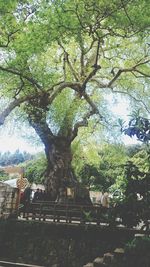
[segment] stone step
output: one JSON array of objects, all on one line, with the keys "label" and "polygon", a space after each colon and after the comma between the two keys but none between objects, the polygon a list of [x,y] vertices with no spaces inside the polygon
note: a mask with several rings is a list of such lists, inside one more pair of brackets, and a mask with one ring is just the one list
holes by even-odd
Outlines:
[{"label": "stone step", "polygon": [[113,263],[115,259],[116,260],[119,261],[123,258],[124,254],[124,249],[122,248],[116,248],[113,253],[108,252],[104,254],[104,256],[103,257],[99,257],[95,258],[96,259],[92,262],[94,263],[89,263],[83,266],[84,267],[107,267]]},{"label": "stone step", "polygon": [[104,261],[104,258],[102,257],[98,257],[94,260],[93,265],[94,263],[94,267],[105,267],[106,265]]},{"label": "stone step", "polygon": [[114,258],[118,261],[122,260],[122,259],[124,255],[124,249],[122,248],[116,248],[114,251]]},{"label": "stone step", "polygon": [[114,254],[107,252],[109,253],[105,253],[103,257],[104,261],[104,263],[108,264],[108,265],[112,263],[114,259]]},{"label": "stone step", "polygon": [[84,267],[94,267],[94,264],[93,263],[89,263],[83,266]]}]

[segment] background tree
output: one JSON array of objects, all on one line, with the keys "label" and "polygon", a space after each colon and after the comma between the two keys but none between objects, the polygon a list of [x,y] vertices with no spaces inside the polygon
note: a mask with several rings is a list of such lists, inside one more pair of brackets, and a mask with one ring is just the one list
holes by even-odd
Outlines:
[{"label": "background tree", "polygon": [[77,175],[82,183],[89,187],[93,190],[102,191],[100,190],[109,191],[110,186],[111,186],[116,183],[116,182],[123,174],[123,166],[128,158],[125,146],[117,144],[110,144],[98,146],[94,148],[94,152],[93,149],[94,145],[92,144],[93,145],[89,147],[87,146],[85,151],[84,152],[84,158],[82,159],[83,154],[79,153],[80,169],[79,168],[79,164],[75,163],[74,164],[74,160],[73,160],[74,166],[78,166],[73,168],[77,171]]},{"label": "background tree", "polygon": [[123,133],[130,136],[131,137],[136,136],[138,140],[142,142],[144,145],[143,149],[144,151],[145,149],[145,154],[143,150],[141,154],[141,158],[144,158],[143,166],[148,170],[150,171],[150,145],[149,147],[150,141],[150,121],[149,119],[142,116],[140,116],[139,112],[136,114],[137,113],[133,114],[133,115],[127,127],[122,128]]},{"label": "background tree", "polygon": [[105,111],[101,105],[104,95],[110,90],[115,93],[129,94],[134,101],[137,97],[143,108],[148,106],[141,99],[141,90],[147,87],[149,75],[148,40],[149,13],[146,0],[128,1],[114,0],[110,2],[97,0],[93,1],[82,0],[78,1],[52,1],[42,0],[37,2],[31,1],[9,1],[7,8],[2,0],[0,4],[1,18],[1,37],[0,41],[2,57],[0,64],[1,96],[4,100],[1,106],[0,123],[2,125],[10,113],[21,111],[24,117],[34,129],[44,145],[47,159],[47,172],[45,183],[48,192],[51,199],[55,200],[59,193],[59,189],[68,186],[76,186],[77,182],[71,167],[72,156],[71,149],[71,144],[78,135],[80,127],[87,127],[90,122],[97,121],[106,124]]},{"label": "background tree", "polygon": [[33,154],[32,156],[31,154],[24,151],[25,152],[21,152],[17,149],[14,153],[12,153],[9,151],[2,153],[0,153],[0,166],[16,165],[18,165],[20,163],[24,162],[28,160],[31,160],[33,158]]},{"label": "background tree", "polygon": [[9,175],[2,170],[0,170],[0,181],[4,181],[8,179],[9,179]]},{"label": "background tree", "polygon": [[25,171],[25,175],[30,183],[34,183],[33,182],[38,184],[39,183],[43,183],[45,178],[46,167],[47,167],[46,163],[46,159],[44,155],[42,154],[40,154],[33,159],[28,162],[23,164]]}]

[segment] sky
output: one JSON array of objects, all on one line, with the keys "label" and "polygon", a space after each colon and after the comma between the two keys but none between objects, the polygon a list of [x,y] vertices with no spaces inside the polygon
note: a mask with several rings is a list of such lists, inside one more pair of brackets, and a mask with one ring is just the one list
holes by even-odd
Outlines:
[{"label": "sky", "polygon": [[[115,100],[113,100],[113,95],[110,94],[106,96],[106,98],[110,106],[110,109],[114,114],[116,116],[119,118],[123,119],[127,124],[131,117],[129,116],[131,113],[130,105],[129,104],[126,98],[124,98],[120,95],[116,97],[115,96]],[[121,138],[124,144],[126,145],[130,145],[139,143],[139,142],[135,136],[133,137],[132,138],[126,135],[122,134],[122,136]]]},{"label": "sky", "polygon": [[[14,152],[18,149],[21,151],[24,151],[34,154],[38,152],[43,151],[43,146],[37,145],[33,145],[29,144],[26,140],[20,137],[19,139],[18,135],[11,135],[5,132],[5,134],[1,133],[0,136],[0,152],[3,153],[7,151]],[[110,105],[110,108],[114,114],[126,121],[129,121],[129,117],[128,115],[130,114],[129,107],[126,100],[121,98],[116,102],[113,101],[111,96],[109,95],[108,94],[107,99]],[[135,138],[130,138],[130,137],[126,135],[122,135],[122,138],[123,142],[127,145],[134,144],[138,143],[137,142],[136,136]]]},{"label": "sky", "polygon": [[0,152],[3,153],[7,151],[14,152],[18,149],[21,151],[25,151],[30,153],[33,154],[37,153],[38,152],[43,151],[43,147],[41,146],[33,146],[29,144],[26,140],[22,138],[18,138],[17,136],[13,135],[14,136],[6,135],[0,137]]},{"label": "sky", "polygon": [[[3,153],[7,151],[14,152],[18,149],[21,151],[25,151],[30,153],[33,154],[43,151],[43,146],[33,146],[29,144],[26,140],[19,138],[16,136],[5,135],[0,137],[0,152]],[[123,141],[126,145],[135,144],[137,143],[137,139],[135,138],[131,138],[128,136],[124,135],[122,138]]]}]

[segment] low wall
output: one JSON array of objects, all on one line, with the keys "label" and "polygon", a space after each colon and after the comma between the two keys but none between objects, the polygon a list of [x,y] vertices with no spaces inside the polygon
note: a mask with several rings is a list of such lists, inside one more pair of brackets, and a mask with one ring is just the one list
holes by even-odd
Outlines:
[{"label": "low wall", "polygon": [[16,213],[16,206],[17,202],[18,192],[17,188],[14,188],[9,185],[8,185],[4,183],[0,182],[0,218],[7,218]]},{"label": "low wall", "polygon": [[115,248],[121,246],[126,242],[133,238],[135,233],[134,230],[127,230],[122,228],[118,229],[111,229],[107,227],[102,227],[94,225],[72,225],[60,223],[51,223],[35,221],[26,221],[4,220],[0,220],[0,260],[26,263],[27,264],[35,264],[48,267],[80,267],[97,257],[98,255],[102,255],[106,252],[111,251]]}]

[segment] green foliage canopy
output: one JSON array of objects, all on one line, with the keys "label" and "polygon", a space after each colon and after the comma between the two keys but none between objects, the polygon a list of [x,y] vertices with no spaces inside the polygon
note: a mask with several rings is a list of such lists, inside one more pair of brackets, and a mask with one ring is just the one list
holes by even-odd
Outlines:
[{"label": "green foliage canopy", "polygon": [[81,126],[87,126],[87,121],[94,113],[100,120],[104,120],[105,112],[101,107],[101,102],[99,96],[107,93],[109,88],[114,92],[118,92],[130,95],[133,100],[138,96],[139,102],[143,108],[148,107],[148,103],[143,103],[141,99],[142,91],[145,87],[144,94],[148,95],[147,85],[149,76],[148,37],[148,28],[150,24],[147,0],[126,1],[114,0],[110,2],[104,0],[90,1],[84,0],[48,1],[44,0],[36,1],[8,1],[7,6],[0,0],[0,9],[1,18],[0,28],[1,32],[0,41],[2,58],[0,64],[1,96],[11,100],[15,98],[5,111],[3,109],[0,117],[1,125],[14,108],[21,105],[25,113],[30,114],[31,117],[36,114],[42,110],[43,117],[46,116],[52,131],[67,136],[71,128],[76,130]]}]

